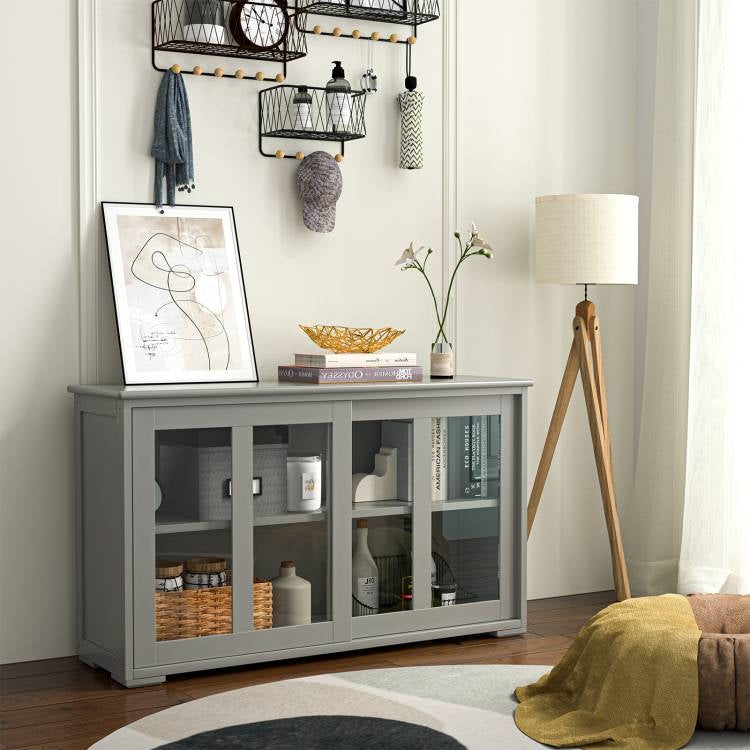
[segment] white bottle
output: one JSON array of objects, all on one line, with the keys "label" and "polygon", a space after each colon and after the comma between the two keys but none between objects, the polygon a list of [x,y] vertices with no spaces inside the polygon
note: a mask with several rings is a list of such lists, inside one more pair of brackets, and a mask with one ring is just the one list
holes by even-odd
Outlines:
[{"label": "white bottle", "polygon": [[352,100],[351,86],[345,77],[345,72],[340,61],[334,61],[334,67],[332,73],[332,77],[328,82],[325,89],[326,93],[327,132],[350,132],[352,123]]},{"label": "white bottle", "polygon": [[377,613],[379,604],[378,593],[378,569],[369,549],[367,540],[368,532],[368,520],[357,520],[355,546],[352,563],[352,589],[354,597],[362,604],[369,608],[368,615]]}]

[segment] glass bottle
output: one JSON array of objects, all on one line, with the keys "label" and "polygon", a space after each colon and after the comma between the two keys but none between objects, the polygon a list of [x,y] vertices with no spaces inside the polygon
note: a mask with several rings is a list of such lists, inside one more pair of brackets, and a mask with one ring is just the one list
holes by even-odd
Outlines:
[{"label": "glass bottle", "polygon": [[352,562],[352,589],[354,597],[362,604],[368,608],[367,614],[374,614],[378,612],[379,602],[378,593],[379,589],[378,572],[377,566],[370,552],[367,539],[368,535],[368,520],[361,519],[357,520],[355,546]]},{"label": "glass bottle", "polygon": [[334,61],[334,66],[331,77],[326,86],[326,99],[327,131],[332,132],[350,132],[352,117],[352,99],[351,86],[345,77],[345,72],[340,61]]},{"label": "glass bottle", "polygon": [[293,98],[292,105],[292,130],[313,130],[312,117],[312,96],[309,92],[307,86],[299,86]]}]

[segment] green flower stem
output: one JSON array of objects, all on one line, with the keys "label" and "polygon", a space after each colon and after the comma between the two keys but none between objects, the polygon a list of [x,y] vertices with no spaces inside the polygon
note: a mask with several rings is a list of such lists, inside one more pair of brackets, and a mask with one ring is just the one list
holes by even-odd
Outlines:
[{"label": "green flower stem", "polygon": [[415,261],[415,266],[419,272],[423,275],[427,284],[433,300],[436,317],[439,327],[438,337],[434,343],[440,340],[440,334],[442,334],[444,339],[447,340],[441,321],[436,295],[433,287],[425,270],[426,260],[424,265],[420,263],[416,258]]},{"label": "green flower stem", "polygon": [[403,266],[403,270],[414,269],[419,271],[426,281],[432,299],[439,331],[433,343],[433,347],[442,339],[445,343],[449,343],[445,330],[445,326],[452,292],[455,284],[459,268],[468,258],[479,255],[485,257],[491,258],[492,254],[489,248],[482,247],[475,250],[472,241],[479,235],[474,231],[469,241],[464,245],[460,235],[457,231],[454,235],[458,244],[459,256],[450,278],[449,284],[444,299],[445,301],[441,311],[434,288],[426,271],[426,266],[432,252],[429,248],[423,264],[413,253],[407,264]]},{"label": "green flower stem", "polygon": [[461,250],[461,255],[453,271],[445,298],[445,302],[442,319],[439,322],[440,330],[443,334],[444,340],[448,343],[446,336],[445,338],[444,328],[450,301],[450,297],[457,273],[461,265],[469,256],[470,245],[468,245],[464,248],[459,235],[456,239]]}]

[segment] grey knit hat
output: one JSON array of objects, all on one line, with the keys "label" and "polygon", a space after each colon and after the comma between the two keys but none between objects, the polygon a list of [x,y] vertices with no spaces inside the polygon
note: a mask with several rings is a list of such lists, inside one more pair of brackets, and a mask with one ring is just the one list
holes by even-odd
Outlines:
[{"label": "grey knit hat", "polygon": [[322,151],[315,151],[304,158],[297,171],[297,185],[302,206],[304,224],[308,229],[325,234],[334,230],[336,216],[336,204],[342,192],[343,182],[339,165],[329,153]]}]

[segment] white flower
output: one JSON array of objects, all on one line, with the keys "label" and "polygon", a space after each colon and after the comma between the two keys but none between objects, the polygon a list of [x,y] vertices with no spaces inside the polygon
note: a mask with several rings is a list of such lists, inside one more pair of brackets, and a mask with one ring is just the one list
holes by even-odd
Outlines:
[{"label": "white flower", "polygon": [[422,246],[416,251],[413,249],[413,241],[403,252],[399,259],[395,263],[396,266],[407,264],[406,268],[411,267],[410,264],[417,260],[417,256],[424,251],[427,250],[428,254],[432,251],[424,246]]},{"label": "white flower", "polygon": [[416,260],[416,256],[413,247],[413,241],[403,252],[399,259],[395,263],[396,266],[402,265],[405,263],[410,262]]},{"label": "white flower", "polygon": [[483,240],[479,234],[475,234],[472,238],[471,243],[471,248],[477,248],[487,251],[491,254],[487,257],[492,257],[491,255],[493,248],[487,243]]},{"label": "white flower", "polygon": [[471,231],[472,237],[478,236],[479,234],[478,228],[474,222],[471,222],[472,232]]}]

